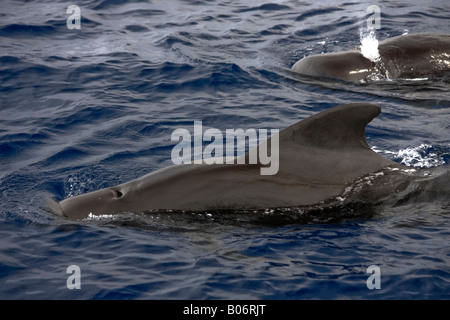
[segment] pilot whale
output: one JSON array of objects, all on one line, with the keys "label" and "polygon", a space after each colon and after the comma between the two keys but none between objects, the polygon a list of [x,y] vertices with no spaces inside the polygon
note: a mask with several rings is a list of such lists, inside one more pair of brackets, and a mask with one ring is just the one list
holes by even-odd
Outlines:
[{"label": "pilot whale", "polygon": [[436,77],[450,74],[450,34],[413,34],[394,37],[381,42],[378,46],[379,58],[376,62],[367,58],[358,50],[312,55],[299,60],[291,67],[292,71],[305,75],[332,78],[356,83],[368,80],[372,78],[405,79]]},{"label": "pilot whale", "polygon": [[[59,202],[53,201],[51,205],[54,212],[72,219],[82,219],[92,215],[114,214],[125,212],[140,212],[160,210],[203,211],[214,210],[239,210],[273,208],[286,208],[321,204],[350,196],[353,190],[358,189],[358,181],[364,181],[365,176],[385,170],[394,173],[402,171],[405,167],[381,156],[370,148],[365,138],[365,126],[382,111],[379,106],[366,103],[353,103],[334,107],[314,115],[284,129],[279,132],[279,171],[274,175],[260,175],[261,163],[247,164],[179,164],[155,171],[135,180],[112,187],[68,198]],[[376,190],[383,197],[405,183],[404,175],[399,175],[400,178],[390,179],[393,183],[382,181]],[[373,200],[374,193],[360,191],[368,202]],[[271,143],[272,136],[259,145]],[[448,170],[443,176],[448,183]],[[249,152],[241,157],[248,157]]]}]

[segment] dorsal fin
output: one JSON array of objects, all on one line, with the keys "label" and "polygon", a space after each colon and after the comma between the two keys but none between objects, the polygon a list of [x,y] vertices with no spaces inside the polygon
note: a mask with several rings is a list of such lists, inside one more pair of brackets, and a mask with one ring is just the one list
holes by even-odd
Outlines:
[{"label": "dorsal fin", "polygon": [[381,112],[381,108],[375,105],[366,103],[352,103],[335,107],[312,116],[297,123],[287,128],[280,132],[280,143],[291,141],[304,146],[338,149],[347,148],[369,148],[365,138],[365,128],[367,124]]}]

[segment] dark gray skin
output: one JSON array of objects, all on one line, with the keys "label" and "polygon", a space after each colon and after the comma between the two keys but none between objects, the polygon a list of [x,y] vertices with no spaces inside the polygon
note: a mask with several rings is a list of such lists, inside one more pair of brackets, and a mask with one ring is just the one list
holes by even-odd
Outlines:
[{"label": "dark gray skin", "polygon": [[378,48],[381,60],[376,63],[364,57],[361,52],[356,50],[333,53],[327,53],[305,57],[294,64],[290,70],[306,75],[331,78],[357,83],[366,80],[374,75],[380,75],[392,79],[407,79],[436,77],[450,74],[450,35],[446,34],[413,34],[394,37],[380,43]]},{"label": "dark gray skin", "polygon": [[[365,139],[365,126],[381,112],[378,106],[365,103],[355,103],[335,107],[307,118],[279,132],[279,171],[274,175],[260,175],[261,164],[203,164],[177,165],[156,171],[135,180],[120,185],[65,199],[59,203],[53,202],[51,206],[54,212],[72,219],[82,219],[91,215],[115,214],[125,212],[142,212],[150,210],[167,210],[202,211],[226,209],[234,210],[257,209],[315,205],[344,194],[352,182],[362,176],[387,168],[402,168],[402,166],[383,157],[371,150]],[[270,143],[270,139],[262,143]]]}]

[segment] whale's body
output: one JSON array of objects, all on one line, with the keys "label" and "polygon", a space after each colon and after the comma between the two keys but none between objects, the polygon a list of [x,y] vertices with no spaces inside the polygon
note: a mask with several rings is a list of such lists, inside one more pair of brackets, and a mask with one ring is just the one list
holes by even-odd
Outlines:
[{"label": "whale's body", "polygon": [[365,57],[360,51],[355,50],[333,53],[327,53],[305,57],[294,64],[291,69],[295,72],[305,75],[332,78],[352,82],[359,82],[374,78],[409,79],[437,77],[450,74],[450,34],[413,34],[390,38],[380,43],[378,47],[380,59],[376,63]]},{"label": "whale's body", "polygon": [[[153,172],[135,180],[112,187],[69,198],[52,205],[54,211],[69,218],[80,219],[93,215],[112,214],[126,212],[142,212],[150,210],[181,210],[186,211],[229,210],[239,210],[304,206],[315,205],[346,194],[356,180],[365,175],[387,168],[398,171],[402,166],[375,153],[368,145],[365,139],[365,126],[381,112],[378,106],[365,103],[355,103],[335,107],[307,118],[279,132],[279,172],[270,176],[260,174],[261,164],[188,164],[176,165]],[[395,186],[376,188],[381,197]],[[369,194],[367,198],[374,198],[375,194]],[[398,180],[397,185],[405,182]],[[271,143],[269,138],[265,143]]]}]

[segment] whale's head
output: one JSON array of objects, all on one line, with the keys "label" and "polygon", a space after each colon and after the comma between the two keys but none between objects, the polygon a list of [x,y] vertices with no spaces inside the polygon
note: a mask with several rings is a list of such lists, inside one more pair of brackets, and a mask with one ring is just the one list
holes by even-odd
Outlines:
[{"label": "whale's head", "polygon": [[107,188],[80,195],[67,198],[59,202],[51,201],[49,204],[50,209],[55,213],[61,216],[68,217],[72,219],[82,219],[92,215],[100,215],[113,214],[128,211],[132,206],[133,201],[132,196],[133,192],[130,192],[129,188],[121,186],[115,186],[117,187]]},{"label": "whale's head", "polygon": [[342,80],[352,82],[360,82],[366,79],[369,75],[373,74],[377,64],[363,56],[361,52],[357,51],[345,51],[347,52],[331,53],[327,53],[305,57],[294,64],[291,69],[295,72],[306,75],[319,77],[323,77]]}]

